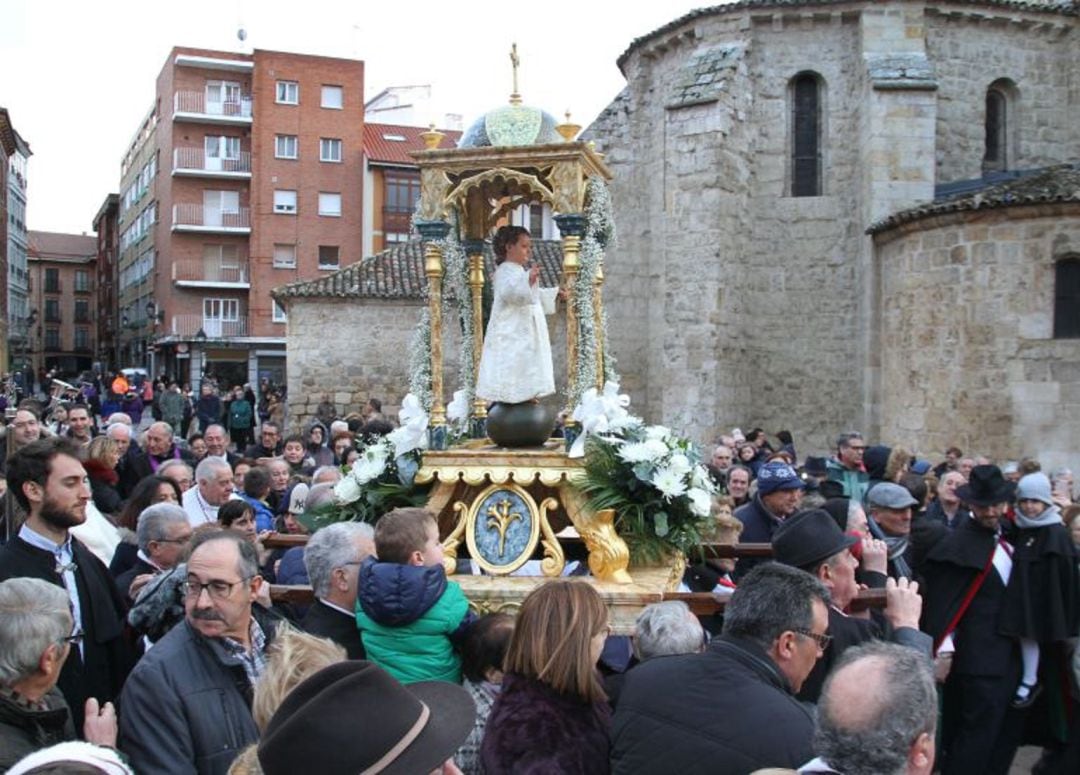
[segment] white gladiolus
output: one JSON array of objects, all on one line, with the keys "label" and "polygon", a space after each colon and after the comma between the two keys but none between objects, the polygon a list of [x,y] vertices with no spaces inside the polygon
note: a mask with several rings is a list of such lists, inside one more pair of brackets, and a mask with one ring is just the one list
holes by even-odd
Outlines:
[{"label": "white gladiolus", "polygon": [[360,498],[361,492],[360,486],[356,480],[351,475],[344,477],[335,484],[333,490],[334,501],[339,505],[344,505],[354,502]]},{"label": "white gladiolus", "polygon": [[694,487],[687,490],[687,496],[690,502],[690,511],[696,516],[701,517],[705,517],[709,516],[711,507],[711,495],[705,490]]}]

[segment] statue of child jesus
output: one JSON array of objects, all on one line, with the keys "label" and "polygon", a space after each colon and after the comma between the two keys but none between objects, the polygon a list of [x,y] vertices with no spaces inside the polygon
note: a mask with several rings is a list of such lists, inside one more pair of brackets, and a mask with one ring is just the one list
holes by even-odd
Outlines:
[{"label": "statue of child jesus", "polygon": [[484,340],[476,389],[477,396],[490,402],[517,403],[532,401],[555,392],[551,351],[545,315],[555,312],[555,298],[566,296],[560,288],[539,288],[539,266],[527,267],[531,251],[531,237],[526,229],[516,226],[504,226],[497,231],[492,241],[497,266],[493,279],[494,302]]}]

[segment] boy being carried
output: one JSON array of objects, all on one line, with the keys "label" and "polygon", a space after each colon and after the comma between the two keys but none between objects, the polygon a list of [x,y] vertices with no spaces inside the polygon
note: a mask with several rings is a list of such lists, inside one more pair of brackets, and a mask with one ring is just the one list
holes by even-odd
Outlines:
[{"label": "boy being carried", "polygon": [[436,521],[431,513],[421,508],[399,508],[383,516],[375,527],[375,546],[377,559],[369,557],[360,566],[356,617],[367,657],[403,683],[433,680],[461,683],[461,661],[453,646],[473,618],[468,612],[468,602],[459,585],[447,579],[442,567],[443,553]]}]

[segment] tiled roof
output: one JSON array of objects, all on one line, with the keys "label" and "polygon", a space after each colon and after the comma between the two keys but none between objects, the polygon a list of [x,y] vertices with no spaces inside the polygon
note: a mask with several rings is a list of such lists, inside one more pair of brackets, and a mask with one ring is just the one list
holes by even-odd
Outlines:
[{"label": "tiled roof", "polygon": [[[389,299],[421,300],[425,298],[426,278],[424,271],[424,245],[419,240],[398,244],[372,257],[317,279],[292,283],[275,289],[271,294],[276,300],[300,298]],[[557,241],[536,241],[532,243],[533,259],[541,267],[541,285],[553,286],[558,283],[562,262],[561,243]],[[486,272],[489,279],[495,268],[490,244],[486,243],[484,253]]]},{"label": "tiled roof", "polygon": [[966,182],[941,188],[947,192],[951,189],[956,193],[941,195],[931,202],[898,212],[871,225],[867,230],[867,234],[875,234],[905,223],[940,214],[1046,203],[1069,202],[1080,202],[1080,162],[1023,172],[1003,181],[993,179],[985,181],[984,185],[974,188]]},{"label": "tiled roof", "polygon": [[[0,108],[0,150],[2,150],[3,158],[0,163],[6,163],[6,158],[14,153],[16,148],[15,132],[10,120],[9,114],[6,108]],[[2,194],[6,197],[6,191]]]},{"label": "tiled roof", "polygon": [[96,258],[97,248],[96,236],[91,235],[84,235],[35,231],[27,231],[27,250],[29,258],[52,260],[84,261]]},{"label": "tiled roof", "polygon": [[[423,150],[425,146],[421,134],[429,130],[424,128],[387,124],[365,123],[363,138],[364,154],[370,162],[377,163],[416,166],[415,160],[409,155],[413,152]],[[461,135],[461,131],[451,130],[440,130],[446,135],[440,142],[439,149],[448,149],[455,148]],[[387,139],[388,137],[405,139]]]},{"label": "tiled roof", "polygon": [[[736,0],[736,2],[693,10],[682,16],[632,41],[624,52],[617,60],[617,65],[621,70],[630,56],[636,49],[652,40],[675,30],[688,22],[699,18],[754,9],[813,7],[827,5],[851,5],[853,0]],[[976,0],[941,0],[940,5],[996,6],[1012,10],[1055,13],[1069,15],[1080,15],[1080,8],[1070,0]]]}]

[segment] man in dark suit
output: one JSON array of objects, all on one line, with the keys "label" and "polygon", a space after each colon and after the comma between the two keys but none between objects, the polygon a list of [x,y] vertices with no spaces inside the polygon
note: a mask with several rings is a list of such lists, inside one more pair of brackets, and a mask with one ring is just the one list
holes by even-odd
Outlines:
[{"label": "man in dark suit", "polygon": [[922,571],[927,602],[922,628],[934,638],[938,679],[944,681],[941,764],[944,775],[968,773],[1008,773],[1023,731],[1023,711],[1010,706],[1022,673],[1018,640],[998,633],[998,621],[1012,567],[1012,547],[1002,535],[1001,521],[1014,489],[995,465],[973,467],[968,483],[956,491],[973,513],[927,552]]},{"label": "man in dark suit", "polygon": [[[772,542],[775,560],[804,570],[818,578],[831,593],[828,613],[831,641],[803,684],[797,696],[802,701],[817,702],[826,676],[846,649],[873,640],[890,640],[915,649],[930,658],[932,640],[918,629],[922,600],[918,594],[918,584],[904,579],[886,581],[887,604],[883,614],[860,618],[848,615],[845,610],[859,592],[854,573],[859,564],[850,551],[857,538],[842,532],[833,518],[823,509],[799,511],[786,520],[777,531]],[[884,571],[887,548],[882,541],[872,539],[864,542],[863,551],[877,560],[878,570]]]},{"label": "man in dark suit", "polygon": [[359,565],[364,559],[374,554],[373,530],[367,523],[343,522],[325,527],[314,533],[304,549],[304,562],[316,599],[301,623],[303,628],[311,634],[329,638],[345,648],[350,659],[362,659],[365,655],[356,621],[355,609]]},{"label": "man in dark suit", "polygon": [[64,588],[71,602],[78,646],[72,649],[57,683],[69,706],[77,729],[81,729],[86,698],[95,697],[103,707],[106,702],[115,702],[134,661],[134,655],[123,635],[125,605],[105,567],[83,544],[69,534],[69,529],[85,522],[90,493],[86,472],[79,460],[77,447],[69,440],[55,437],[30,443],[9,460],[8,479],[11,492],[28,515],[17,536],[0,548],[0,581],[17,577],[39,578]]},{"label": "man in dark suit", "polygon": [[137,595],[131,593],[132,583],[141,576],[152,576],[176,566],[180,560],[193,532],[186,511],[177,505],[169,503],[158,503],[147,508],[139,515],[137,527],[138,557],[136,564],[115,578],[117,588],[130,604]]}]

